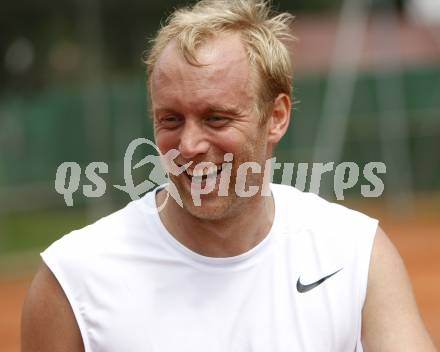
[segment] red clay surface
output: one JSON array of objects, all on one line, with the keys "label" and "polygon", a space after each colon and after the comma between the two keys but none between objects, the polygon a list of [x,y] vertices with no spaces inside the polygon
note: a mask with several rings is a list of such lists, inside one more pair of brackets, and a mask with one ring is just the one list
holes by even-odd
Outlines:
[{"label": "red clay surface", "polygon": [[11,280],[11,279],[0,282],[0,351],[5,352],[12,352],[19,351],[20,347],[19,343],[21,307],[28,287],[30,283],[30,279],[19,279]]},{"label": "red clay surface", "polygon": [[[440,221],[438,208],[431,205],[429,211],[422,210],[418,207],[418,216],[383,216],[384,210],[376,207],[372,212],[364,208],[368,214],[375,215],[382,214],[381,219],[382,228],[388,233],[400,252],[405,261],[411,279],[422,316],[436,346],[440,346]],[[31,279],[25,278],[0,280],[0,352],[14,352],[19,351],[19,333],[21,306]]]}]

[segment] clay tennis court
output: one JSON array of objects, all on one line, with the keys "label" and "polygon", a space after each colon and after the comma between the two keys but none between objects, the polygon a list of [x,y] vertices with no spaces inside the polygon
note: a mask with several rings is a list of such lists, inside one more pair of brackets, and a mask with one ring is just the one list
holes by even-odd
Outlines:
[{"label": "clay tennis court", "polygon": [[[409,215],[403,212],[398,215],[385,215],[387,211],[383,205],[372,205],[363,201],[354,203],[353,207],[381,219],[382,226],[397,246],[406,263],[414,288],[416,296],[423,318],[436,346],[440,346],[440,221],[439,217],[440,197],[432,198],[427,199],[418,199],[414,205],[415,211]],[[0,279],[0,352],[12,352],[19,351],[19,331],[21,306],[31,279],[32,273],[24,277],[16,278]]]}]

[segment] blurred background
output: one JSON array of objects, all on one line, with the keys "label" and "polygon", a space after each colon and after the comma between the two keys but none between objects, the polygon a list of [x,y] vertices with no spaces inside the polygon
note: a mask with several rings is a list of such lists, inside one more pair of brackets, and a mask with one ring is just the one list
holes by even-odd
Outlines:
[{"label": "blurred background", "polygon": [[[21,305],[39,261],[39,252],[59,237],[123,206],[130,201],[130,197],[111,185],[123,183],[123,157],[129,142],[138,137],[152,138],[142,57],[150,38],[173,8],[189,2],[165,0],[154,2],[134,0],[119,1],[81,0],[17,0],[3,3],[0,15],[0,351],[19,351],[19,325]],[[294,30],[298,40],[293,49],[295,70],[293,122],[276,152],[279,161],[299,163],[355,161],[361,168],[372,160],[386,163],[387,173],[381,176],[386,190],[379,198],[361,198],[360,188],[363,180],[345,194],[347,199],[339,202],[378,218],[404,257],[424,320],[436,344],[440,345],[440,2],[436,0],[297,0],[273,2],[277,10],[293,12],[297,17]],[[67,207],[62,196],[55,191],[55,177],[58,166],[65,161],[76,161],[82,169],[80,188],[73,196],[74,207]],[[109,166],[109,173],[102,176],[108,185],[105,195],[95,199],[83,197],[82,186],[91,183],[84,175],[85,168],[91,161],[105,161]],[[326,199],[335,200],[332,184],[333,173],[323,175],[321,193]],[[145,179],[145,170],[135,175],[137,180]]]}]

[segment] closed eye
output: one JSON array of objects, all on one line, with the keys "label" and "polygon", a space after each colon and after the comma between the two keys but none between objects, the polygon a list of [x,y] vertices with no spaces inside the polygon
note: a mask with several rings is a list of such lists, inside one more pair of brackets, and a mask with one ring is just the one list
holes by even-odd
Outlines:
[{"label": "closed eye", "polygon": [[213,116],[208,116],[206,119],[206,121],[210,126],[215,127],[222,127],[228,123],[230,119],[230,118],[218,115],[211,115]]},{"label": "closed eye", "polygon": [[183,121],[184,120],[180,117],[175,115],[168,115],[170,116],[166,116],[159,119],[160,125],[162,125],[164,127],[170,128],[174,128],[180,126]]}]

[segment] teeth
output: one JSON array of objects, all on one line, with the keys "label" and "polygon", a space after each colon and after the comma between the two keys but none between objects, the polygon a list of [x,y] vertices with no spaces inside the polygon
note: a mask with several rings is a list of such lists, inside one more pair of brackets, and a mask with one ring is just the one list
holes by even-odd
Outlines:
[{"label": "teeth", "polygon": [[217,169],[218,170],[217,166],[213,165],[209,167],[206,173],[207,176],[214,175],[218,174],[217,173]]},{"label": "teeth", "polygon": [[202,168],[198,167],[197,167],[193,169],[187,169],[186,172],[192,177],[198,177],[207,176],[216,175],[219,170],[221,170],[221,166],[212,165],[210,166]]},{"label": "teeth", "polygon": [[203,175],[203,169],[196,168],[195,170],[194,168],[193,176],[198,177],[204,176]]}]

